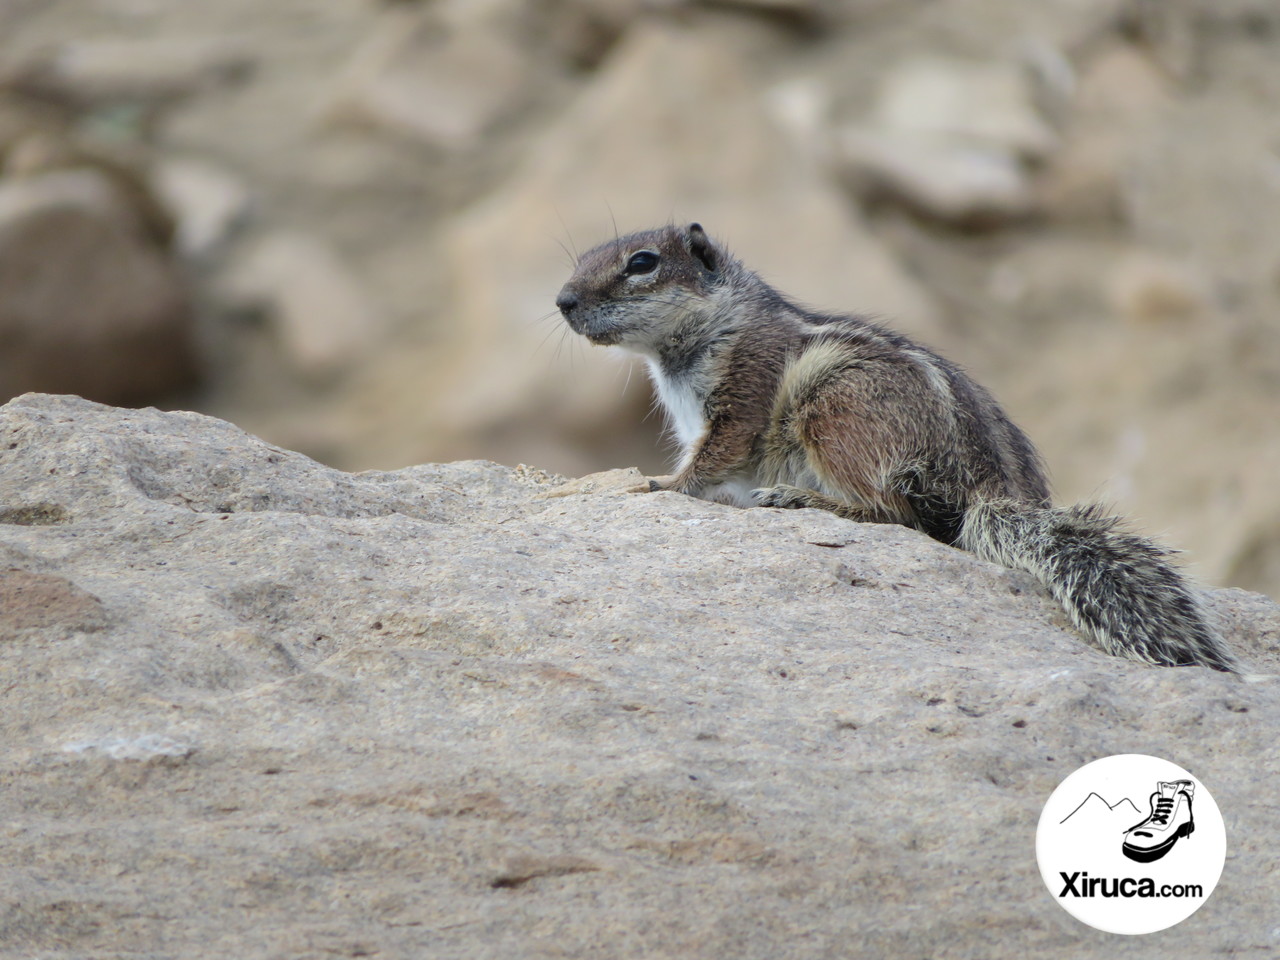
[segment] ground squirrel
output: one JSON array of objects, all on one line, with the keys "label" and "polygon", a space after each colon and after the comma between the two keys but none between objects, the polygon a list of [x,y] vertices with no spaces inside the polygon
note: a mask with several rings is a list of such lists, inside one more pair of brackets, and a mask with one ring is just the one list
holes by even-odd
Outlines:
[{"label": "ground squirrel", "polygon": [[744,506],[817,507],[856,521],[904,524],[992,561],[1036,575],[1064,607],[1076,624],[1108,653],[1163,665],[1202,665],[1236,673],[1237,662],[1208,623],[1192,588],[1168,562],[1165,548],[1120,529],[1119,522],[1094,506],[1052,507],[1040,459],[1031,443],[988,393],[955,365],[909,339],[858,316],[826,315],[803,309],[767,284],[694,224],[647,230],[606,242],[583,255],[555,302],[571,328],[596,344],[620,346],[644,357],[683,453],[676,474],[650,486]]}]

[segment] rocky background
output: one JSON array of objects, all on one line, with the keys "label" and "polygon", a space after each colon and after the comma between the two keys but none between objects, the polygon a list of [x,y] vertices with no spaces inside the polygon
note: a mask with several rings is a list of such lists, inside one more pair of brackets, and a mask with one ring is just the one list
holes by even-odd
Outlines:
[{"label": "rocky background", "polygon": [[1061,499],[1103,498],[1188,552],[1201,579],[1280,594],[1280,110],[1280,8],[1271,0],[469,0],[383,3],[362,0],[3,0],[0,4],[0,400],[33,389],[212,412],[282,445],[348,470],[483,456],[573,474],[630,463],[660,473],[663,459],[645,382],[624,360],[571,341],[550,307],[573,254],[616,231],[696,218],[789,293],[818,307],[874,311],[965,364],[1000,396],[1046,452]]}]

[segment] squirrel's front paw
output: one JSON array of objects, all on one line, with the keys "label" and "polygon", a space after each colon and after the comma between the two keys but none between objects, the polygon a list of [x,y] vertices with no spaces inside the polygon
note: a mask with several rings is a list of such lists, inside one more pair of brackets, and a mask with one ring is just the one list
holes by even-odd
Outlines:
[{"label": "squirrel's front paw", "polygon": [[671,491],[674,487],[675,476],[673,475],[648,478],[648,484],[647,488],[648,492]]},{"label": "squirrel's front paw", "polygon": [[788,485],[779,485],[771,487],[754,489],[751,494],[756,506],[790,509],[804,508],[810,505],[810,497],[809,492],[800,488]]}]

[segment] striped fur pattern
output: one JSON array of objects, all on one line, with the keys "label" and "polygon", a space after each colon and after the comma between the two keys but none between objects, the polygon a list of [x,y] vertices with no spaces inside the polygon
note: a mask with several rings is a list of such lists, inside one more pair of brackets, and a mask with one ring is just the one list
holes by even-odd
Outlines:
[{"label": "striped fur pattern", "polygon": [[616,238],[584,254],[556,301],[570,328],[597,344],[619,345],[644,357],[682,452],[675,476],[651,483],[651,487],[744,506],[817,507],[857,521],[905,524],[937,539],[1040,578],[1083,632],[1108,653],[1162,665],[1203,665],[1234,672],[1237,664],[1206,619],[1192,590],[1157,544],[1126,532],[1094,507],[1054,508],[1038,453],[988,393],[955,365],[905,337],[861,317],[817,314],[792,302],[735,259],[697,224],[664,227]]}]

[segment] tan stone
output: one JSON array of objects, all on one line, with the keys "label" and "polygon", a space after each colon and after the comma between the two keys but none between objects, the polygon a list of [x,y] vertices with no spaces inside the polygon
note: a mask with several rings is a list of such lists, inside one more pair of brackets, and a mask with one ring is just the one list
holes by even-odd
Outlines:
[{"label": "tan stone", "polygon": [[1028,173],[1016,157],[1005,150],[976,144],[959,144],[933,135],[886,131],[865,127],[848,128],[839,133],[835,143],[847,177],[858,194],[870,198],[891,198],[929,217],[961,225],[1002,224],[1028,217],[1037,207]]},{"label": "tan stone", "polygon": [[553,49],[562,57],[578,68],[594,69],[636,20],[656,7],[673,8],[687,4],[689,0],[557,0],[545,6],[542,19]]},{"label": "tan stone", "polygon": [[15,88],[78,105],[89,105],[115,100],[160,102],[244,78],[256,63],[256,55],[243,41],[229,37],[170,37],[128,37],[78,39],[52,46],[9,68],[8,80]]},{"label": "tan stone", "polygon": [[153,176],[156,192],[173,214],[176,224],[174,242],[180,252],[189,257],[206,258],[218,250],[247,216],[252,202],[249,189],[241,180],[223,168],[203,159],[191,157],[168,157],[158,163]]},{"label": "tan stone", "polygon": [[1127,322],[1143,324],[1166,324],[1203,317],[1209,309],[1210,300],[1207,282],[1192,265],[1148,250],[1134,249],[1127,252],[1112,267],[1106,282],[1112,309]]},{"label": "tan stone", "polygon": [[1019,158],[1042,159],[1057,147],[1058,136],[1039,114],[1034,102],[1034,91],[1028,71],[1018,63],[972,61],[936,56],[919,56],[903,61],[884,79],[870,122],[887,131],[933,136],[957,143],[974,143],[1005,150]]},{"label": "tan stone", "polygon": [[443,148],[460,151],[477,147],[482,136],[497,119],[512,112],[524,100],[528,71],[527,56],[518,41],[469,18],[455,24],[443,23],[430,11],[406,7],[388,10],[355,53],[337,81],[321,113],[329,122],[370,127]]},{"label": "tan stone", "polygon": [[836,161],[860,195],[891,198],[929,217],[963,225],[990,225],[1023,218],[1036,209],[1027,163],[1043,159],[1055,149],[1058,137],[1036,109],[1030,75],[1016,63],[967,61],[941,57],[915,57],[900,63],[885,77],[869,117],[835,134]]},{"label": "tan stone", "polygon": [[1039,181],[1039,194],[1044,207],[1054,218],[1071,221],[1117,219],[1123,210],[1121,196],[1124,179],[1131,173],[1136,154],[1168,108],[1172,96],[1168,79],[1144,53],[1128,44],[1112,43],[1096,55],[1082,68],[1064,127],[1062,148],[1051,160]]},{"label": "tan stone", "polygon": [[223,283],[223,296],[232,302],[264,309],[276,332],[284,361],[303,377],[323,379],[357,363],[379,343],[387,328],[386,315],[359,278],[333,249],[319,238],[295,232],[279,231],[259,239],[243,252]]},{"label": "tan stone", "polygon": [[0,184],[0,337],[6,345],[0,352],[0,395],[11,396],[29,390],[59,391],[119,402],[144,402],[191,385],[197,376],[186,285],[166,251],[157,248],[107,176],[88,169],[55,172]]}]

